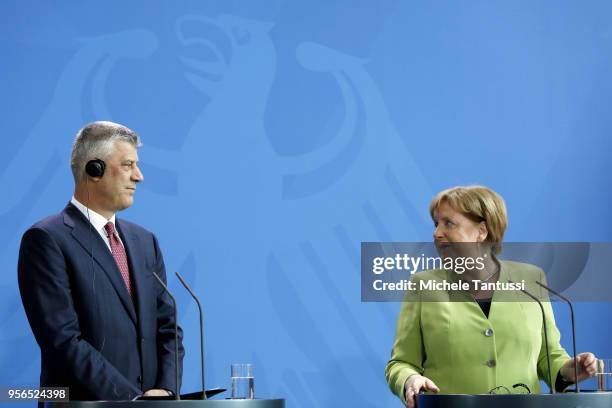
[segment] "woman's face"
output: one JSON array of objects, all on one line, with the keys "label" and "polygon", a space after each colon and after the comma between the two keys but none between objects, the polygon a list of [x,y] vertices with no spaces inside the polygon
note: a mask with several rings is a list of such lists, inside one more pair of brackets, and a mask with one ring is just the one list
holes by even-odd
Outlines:
[{"label": "woman's face", "polygon": [[434,240],[437,247],[444,246],[445,243],[464,242],[483,242],[487,236],[486,224],[483,222],[476,222],[470,219],[460,212],[451,207],[446,201],[442,201],[434,212],[434,221],[435,229],[433,235]]}]

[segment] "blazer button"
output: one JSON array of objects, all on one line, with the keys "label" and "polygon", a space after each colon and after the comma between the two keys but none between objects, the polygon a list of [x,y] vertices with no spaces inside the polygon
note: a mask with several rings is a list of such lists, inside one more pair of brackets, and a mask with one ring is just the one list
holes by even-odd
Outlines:
[{"label": "blazer button", "polygon": [[491,337],[493,334],[494,333],[492,329],[491,328],[487,328],[484,332],[484,335],[487,337]]},{"label": "blazer button", "polygon": [[493,359],[486,361],[486,365],[491,368],[496,366],[496,361]]}]

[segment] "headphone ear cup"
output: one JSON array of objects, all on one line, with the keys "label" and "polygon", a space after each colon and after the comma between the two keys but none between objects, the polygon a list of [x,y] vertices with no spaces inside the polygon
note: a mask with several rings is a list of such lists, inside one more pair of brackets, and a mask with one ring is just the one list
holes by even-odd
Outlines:
[{"label": "headphone ear cup", "polygon": [[103,176],[105,171],[105,162],[99,159],[95,159],[88,161],[85,167],[85,170],[88,175],[92,177],[98,177],[98,178]]}]

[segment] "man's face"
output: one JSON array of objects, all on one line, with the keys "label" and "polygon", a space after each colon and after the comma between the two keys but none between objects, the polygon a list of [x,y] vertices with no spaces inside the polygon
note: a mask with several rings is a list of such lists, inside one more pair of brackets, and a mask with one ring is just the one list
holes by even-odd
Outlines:
[{"label": "man's face", "polygon": [[138,166],[138,156],[136,147],[127,142],[121,141],[115,141],[110,154],[105,158],[106,168],[103,177],[97,180],[95,184],[95,196],[93,197],[97,203],[99,208],[106,213],[115,213],[131,206],[133,202],[133,198],[136,188],[136,184],[144,179],[143,175]]}]

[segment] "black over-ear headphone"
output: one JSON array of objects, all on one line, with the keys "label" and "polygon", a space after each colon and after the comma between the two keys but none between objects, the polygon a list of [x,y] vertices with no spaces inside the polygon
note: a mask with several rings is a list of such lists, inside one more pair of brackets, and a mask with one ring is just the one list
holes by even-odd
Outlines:
[{"label": "black over-ear headphone", "polygon": [[85,167],[85,170],[88,175],[92,177],[101,177],[104,175],[105,169],[106,166],[104,161],[98,158],[88,161]]}]

